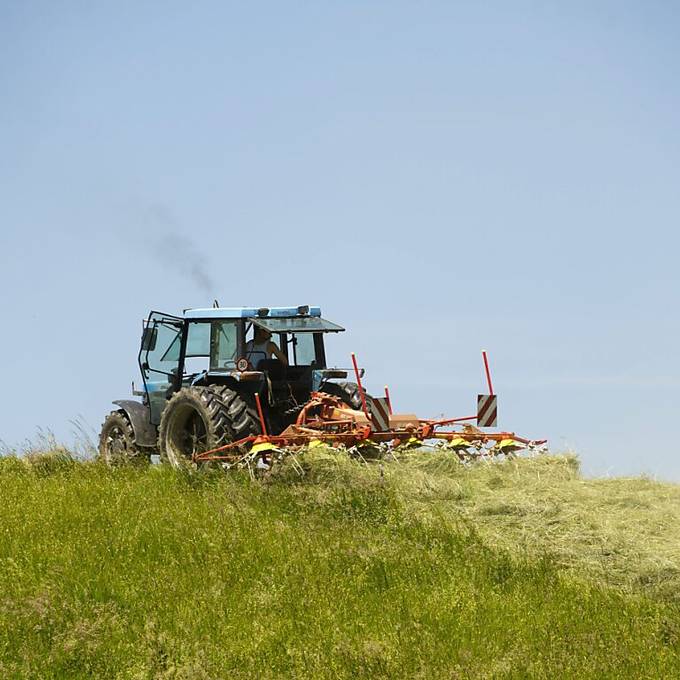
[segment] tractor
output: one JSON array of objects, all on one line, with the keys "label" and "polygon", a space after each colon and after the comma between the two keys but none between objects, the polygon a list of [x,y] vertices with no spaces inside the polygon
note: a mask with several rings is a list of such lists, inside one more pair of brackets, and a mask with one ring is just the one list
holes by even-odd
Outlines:
[{"label": "tractor", "polygon": [[[331,396],[353,410],[371,409],[371,397],[362,393],[356,383],[344,381],[348,371],[327,367],[324,338],[326,334],[343,332],[344,328],[323,318],[319,307],[305,305],[294,307],[250,308],[202,308],[186,310],[179,316],[153,311],[144,322],[138,359],[144,390],[132,392],[142,400],[120,400],[112,402],[119,408],[109,414],[103,423],[99,445],[100,457],[108,463],[148,462],[152,454],[159,454],[161,460],[179,468],[192,462],[198,453],[262,434],[277,435],[293,424],[312,394],[321,393]],[[278,357],[273,357],[253,341],[258,328],[275,343]]]},{"label": "tractor", "polygon": [[275,450],[279,460],[297,447],[321,443],[348,451],[367,445],[394,454],[395,448],[431,442],[450,451],[462,460],[511,455],[518,451],[539,451],[547,442],[519,437],[513,432],[487,430],[497,427],[497,397],[493,389],[486,350],[482,352],[488,392],[477,396],[477,415],[453,418],[423,419],[413,414],[394,414],[387,386],[384,397],[372,397],[364,391],[355,354],[351,354],[355,382],[346,381],[348,370],[326,367],[325,334],[343,332],[344,328],[321,317],[320,307],[225,308],[186,309],[181,317],[153,311],[144,322],[139,358],[144,390],[132,392],[142,399],[114,401],[118,408],[105,419],[100,437],[99,454],[107,463],[148,462],[154,453],[175,467],[219,462],[226,467],[256,462],[270,470]]}]

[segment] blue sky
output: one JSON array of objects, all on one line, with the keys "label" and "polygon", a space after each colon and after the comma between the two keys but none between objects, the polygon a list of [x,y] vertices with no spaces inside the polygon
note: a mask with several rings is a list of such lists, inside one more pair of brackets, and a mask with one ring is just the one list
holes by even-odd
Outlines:
[{"label": "blue sky", "polygon": [[532,3],[375,2],[263,3],[0,3],[0,288],[4,387],[0,395],[0,438],[9,445],[33,437],[40,426],[69,441],[76,416],[97,430],[113,399],[130,396],[142,319],[151,308],[171,312],[219,301],[226,306],[320,304],[327,317],[349,328],[327,351],[342,366],[356,350],[374,392],[388,382],[397,407],[423,415],[468,415],[484,385],[480,349],[489,349],[502,425],[528,436],[549,437],[555,450],[575,449],[590,474],[645,473],[680,480],[680,447],[676,435],[680,380],[677,259],[680,209],[680,7],[670,2]]}]

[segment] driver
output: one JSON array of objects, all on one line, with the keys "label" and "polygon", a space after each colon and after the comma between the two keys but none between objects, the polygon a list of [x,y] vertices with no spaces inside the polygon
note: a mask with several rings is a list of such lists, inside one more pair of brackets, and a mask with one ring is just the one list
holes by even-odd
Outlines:
[{"label": "driver", "polygon": [[261,360],[269,359],[274,355],[284,366],[288,365],[287,359],[283,353],[275,343],[271,341],[271,333],[256,325],[255,330],[254,338],[246,343],[246,357],[250,363],[256,367]]}]

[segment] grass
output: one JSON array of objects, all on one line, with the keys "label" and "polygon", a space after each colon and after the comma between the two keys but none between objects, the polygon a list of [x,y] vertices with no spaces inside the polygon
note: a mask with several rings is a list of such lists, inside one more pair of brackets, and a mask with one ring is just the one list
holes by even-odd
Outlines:
[{"label": "grass", "polygon": [[679,488],[646,480],[583,480],[572,457],[547,457],[490,465],[461,466],[445,454],[404,454],[398,462],[365,466],[328,451],[314,450],[303,455],[304,477],[283,466],[272,479],[252,482],[246,475],[180,472],[156,465],[148,469],[108,469],[98,464],[74,461],[66,452],[0,460],[0,677],[50,678],[347,678],[351,677],[468,678],[680,678],[680,605],[677,594]]}]

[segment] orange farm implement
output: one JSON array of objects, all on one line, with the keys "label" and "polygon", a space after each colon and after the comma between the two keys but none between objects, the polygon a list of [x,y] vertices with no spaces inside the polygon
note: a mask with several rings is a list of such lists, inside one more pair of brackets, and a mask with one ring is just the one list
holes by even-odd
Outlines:
[{"label": "orange farm implement", "polygon": [[362,371],[358,368],[356,357],[352,353],[352,362],[361,400],[361,410],[354,409],[338,397],[321,391],[315,391],[301,409],[295,421],[279,434],[268,434],[259,393],[254,395],[261,428],[261,434],[248,436],[211,450],[193,453],[193,461],[198,464],[211,461],[222,462],[228,467],[238,462],[259,462],[260,467],[269,468],[276,459],[276,452],[321,444],[356,451],[369,446],[392,452],[399,447],[416,448],[434,446],[452,452],[462,460],[472,460],[484,457],[507,456],[521,452],[536,452],[544,450],[547,440],[533,440],[521,437],[510,431],[489,431],[486,427],[496,425],[496,396],[493,391],[487,354],[484,350],[483,361],[489,394],[478,396],[478,415],[441,419],[422,419],[413,414],[394,414],[388,386],[383,398],[370,397],[365,391],[361,381]]}]

